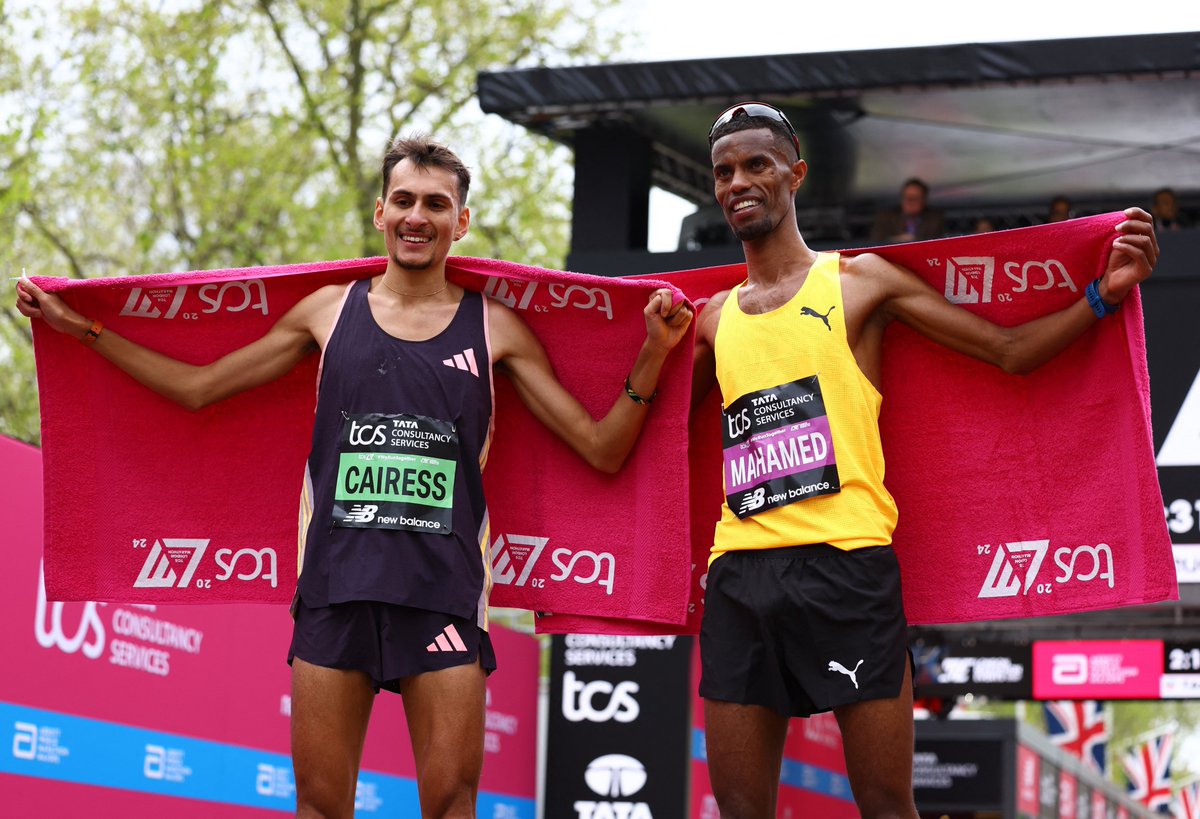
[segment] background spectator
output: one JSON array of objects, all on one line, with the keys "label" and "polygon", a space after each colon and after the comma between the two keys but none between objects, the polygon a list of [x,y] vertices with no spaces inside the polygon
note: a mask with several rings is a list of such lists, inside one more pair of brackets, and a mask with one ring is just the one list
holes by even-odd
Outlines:
[{"label": "background spectator", "polygon": [[941,238],[945,231],[943,214],[940,210],[927,207],[929,188],[921,179],[914,177],[905,181],[901,188],[899,207],[882,211],[876,216],[870,236],[872,243],[896,243]]},{"label": "background spectator", "polygon": [[1055,197],[1050,201],[1046,221],[1049,223],[1065,221],[1073,217],[1073,208],[1071,200],[1065,196],[1060,196]]},{"label": "background spectator", "polygon": [[1179,213],[1177,197],[1171,188],[1162,188],[1154,193],[1151,210],[1157,230],[1173,230],[1189,226],[1185,218]]}]

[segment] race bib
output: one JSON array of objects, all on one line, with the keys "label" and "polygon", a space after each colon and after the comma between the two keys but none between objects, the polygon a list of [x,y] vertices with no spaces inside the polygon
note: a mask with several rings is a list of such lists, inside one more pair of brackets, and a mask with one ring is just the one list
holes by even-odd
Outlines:
[{"label": "race bib", "polygon": [[339,449],[339,461],[333,508],[333,525],[338,527],[407,530],[449,535],[451,531],[459,442],[455,426],[448,421],[415,415],[373,413],[360,415],[345,415]]},{"label": "race bib", "polygon": [[771,388],[746,394],[722,410],[725,490],[728,507],[740,518],[814,497],[839,492],[840,486],[832,438],[818,379],[816,375]]}]

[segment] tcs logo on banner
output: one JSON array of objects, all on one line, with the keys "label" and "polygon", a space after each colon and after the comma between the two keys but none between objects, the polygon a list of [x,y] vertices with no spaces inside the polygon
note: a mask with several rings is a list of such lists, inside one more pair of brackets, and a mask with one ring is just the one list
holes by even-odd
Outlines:
[{"label": "tcs logo on banner", "polygon": [[91,601],[84,603],[80,618],[72,630],[69,625],[64,625],[65,602],[48,603],[45,590],[44,571],[40,568],[35,617],[35,639],[42,648],[56,648],[66,654],[80,653],[89,659],[96,660],[105,650],[106,632],[97,608],[99,604]]},{"label": "tcs logo on banner", "polygon": [[578,679],[573,671],[567,670],[563,676],[562,714],[570,722],[590,721],[599,723],[611,720],[622,723],[630,723],[637,719],[640,713],[640,707],[634,696],[640,690],[637,682],[625,681],[614,684],[604,679],[586,683]]}]

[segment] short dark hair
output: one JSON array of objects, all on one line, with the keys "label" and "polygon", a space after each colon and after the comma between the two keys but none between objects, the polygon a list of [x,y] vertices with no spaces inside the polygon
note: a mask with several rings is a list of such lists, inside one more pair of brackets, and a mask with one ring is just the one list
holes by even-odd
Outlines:
[{"label": "short dark hair", "polygon": [[920,188],[924,198],[928,199],[929,191],[929,187],[921,178],[915,177],[911,177],[904,181],[901,187],[901,191],[911,186],[916,186]]},{"label": "short dark hair", "polygon": [[727,135],[745,130],[766,129],[772,133],[774,141],[779,149],[786,156],[799,150],[785,124],[779,120],[762,116],[738,116],[718,126],[710,134],[710,144],[714,145],[718,140]]},{"label": "short dark hair", "polygon": [[465,206],[470,184],[470,171],[458,156],[447,146],[434,142],[422,134],[414,134],[407,137],[397,137],[384,155],[382,167],[383,178],[382,197],[387,197],[392,169],[401,161],[407,159],[419,168],[437,167],[445,169],[455,174],[458,180],[459,207]]}]

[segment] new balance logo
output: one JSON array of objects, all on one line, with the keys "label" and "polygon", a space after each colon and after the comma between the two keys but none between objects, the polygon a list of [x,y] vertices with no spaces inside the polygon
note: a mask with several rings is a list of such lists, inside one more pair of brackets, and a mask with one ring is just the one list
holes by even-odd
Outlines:
[{"label": "new balance logo", "polygon": [[989,598],[1012,597],[1022,592],[1027,594],[1034,582],[1049,546],[1049,540],[1030,541],[999,544],[995,551],[995,555],[987,576],[977,598]]},{"label": "new balance logo", "polygon": [[[192,539],[165,538],[155,541],[133,586],[135,588],[168,588],[174,586],[181,588],[188,587],[209,543],[209,539]],[[182,568],[182,576],[177,575],[174,566]]]},{"label": "new balance logo", "polygon": [[765,505],[765,487],[758,487],[752,492],[744,496],[739,508],[739,514],[744,515]]},{"label": "new balance logo", "polygon": [[442,652],[465,652],[468,650],[461,638],[454,625],[450,624],[440,633],[436,637],[426,648],[427,652],[435,653]]},{"label": "new balance logo", "polygon": [[473,348],[469,348],[460,353],[456,354],[450,358],[444,359],[442,363],[446,366],[457,369],[470,372],[474,376],[478,377],[478,369],[476,359]]},{"label": "new balance logo", "polygon": [[859,687],[856,676],[857,671],[864,661],[863,659],[860,659],[852,671],[848,669],[837,661],[829,661],[827,670],[834,671],[849,677],[857,691]]}]

